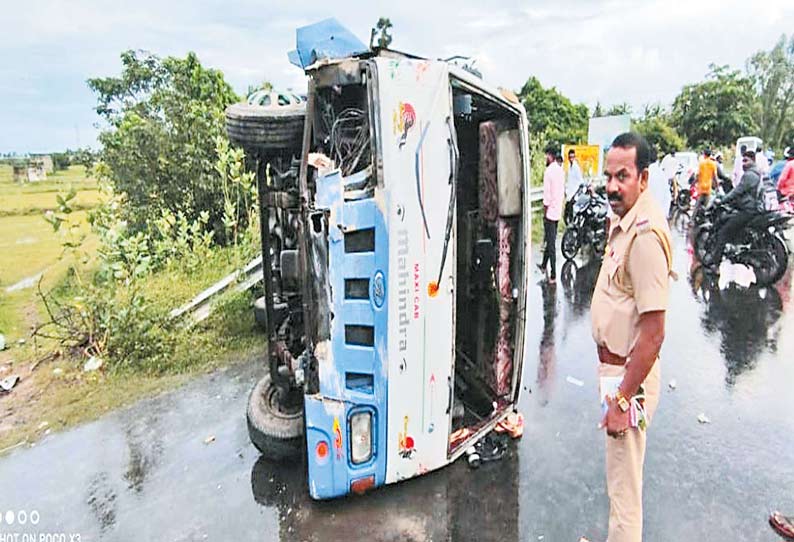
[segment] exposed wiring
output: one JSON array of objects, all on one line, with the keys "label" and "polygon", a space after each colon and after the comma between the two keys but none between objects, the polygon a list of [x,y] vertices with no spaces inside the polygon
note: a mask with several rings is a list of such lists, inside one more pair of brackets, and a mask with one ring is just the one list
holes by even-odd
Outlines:
[{"label": "exposed wiring", "polygon": [[[355,108],[347,108],[340,112],[331,125],[330,142],[332,155],[343,176],[347,176],[356,172],[360,161],[370,148],[370,134],[367,114],[363,110]],[[366,162],[361,166],[367,166]]]}]

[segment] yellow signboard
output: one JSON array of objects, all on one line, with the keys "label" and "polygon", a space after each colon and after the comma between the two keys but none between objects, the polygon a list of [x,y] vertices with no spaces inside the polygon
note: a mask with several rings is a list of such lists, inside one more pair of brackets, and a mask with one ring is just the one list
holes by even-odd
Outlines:
[{"label": "yellow signboard", "polygon": [[599,172],[599,164],[601,152],[601,147],[598,145],[562,145],[563,166],[567,176],[570,165],[568,158],[568,154],[570,150],[575,150],[575,159],[579,166],[585,178],[598,176]]}]

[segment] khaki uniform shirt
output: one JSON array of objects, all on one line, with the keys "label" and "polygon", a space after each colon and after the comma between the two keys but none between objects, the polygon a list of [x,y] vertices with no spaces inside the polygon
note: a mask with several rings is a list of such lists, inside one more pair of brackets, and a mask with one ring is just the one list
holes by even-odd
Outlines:
[{"label": "khaki uniform shirt", "polygon": [[[593,295],[591,307],[592,333],[597,345],[606,347],[613,354],[628,357],[639,335],[639,317],[642,313],[667,309],[670,268],[668,262],[669,249],[671,245],[669,227],[664,214],[647,188],[622,219],[613,214],[606,250]],[[668,252],[664,250],[663,242],[667,242]]]}]

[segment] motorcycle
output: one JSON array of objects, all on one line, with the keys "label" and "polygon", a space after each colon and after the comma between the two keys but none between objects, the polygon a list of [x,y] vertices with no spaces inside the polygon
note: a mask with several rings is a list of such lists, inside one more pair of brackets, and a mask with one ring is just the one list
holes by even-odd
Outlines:
[{"label": "motorcycle", "polygon": [[[753,269],[758,286],[768,286],[777,282],[785,273],[788,266],[789,252],[784,233],[792,216],[779,210],[759,213],[748,222],[734,241],[726,244],[721,257],[736,263],[745,265]],[[723,204],[715,203],[703,209],[702,219],[694,239],[694,251],[696,258],[712,271],[718,269],[721,261],[709,261],[709,257],[713,252],[718,232],[734,212],[733,208]]]},{"label": "motorcycle", "polygon": [[573,209],[562,239],[561,247],[562,253],[566,260],[573,260],[581,247],[590,246],[597,259],[602,258],[606,248],[606,221],[608,209],[607,199],[602,191],[594,190],[590,186],[582,184],[573,197]]}]

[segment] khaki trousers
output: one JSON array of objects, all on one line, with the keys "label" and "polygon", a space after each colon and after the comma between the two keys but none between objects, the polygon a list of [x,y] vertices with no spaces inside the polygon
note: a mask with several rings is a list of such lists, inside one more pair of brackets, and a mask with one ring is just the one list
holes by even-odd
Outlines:
[{"label": "khaki trousers", "polygon": [[[608,542],[642,542],[643,519],[642,504],[643,469],[646,441],[646,432],[638,429],[630,429],[624,437],[614,438],[606,435],[606,466],[607,488],[610,504]],[[643,384],[646,394],[645,408],[648,427],[659,401],[660,387],[660,364],[658,358]],[[624,376],[625,367],[599,363],[599,376]]]}]

